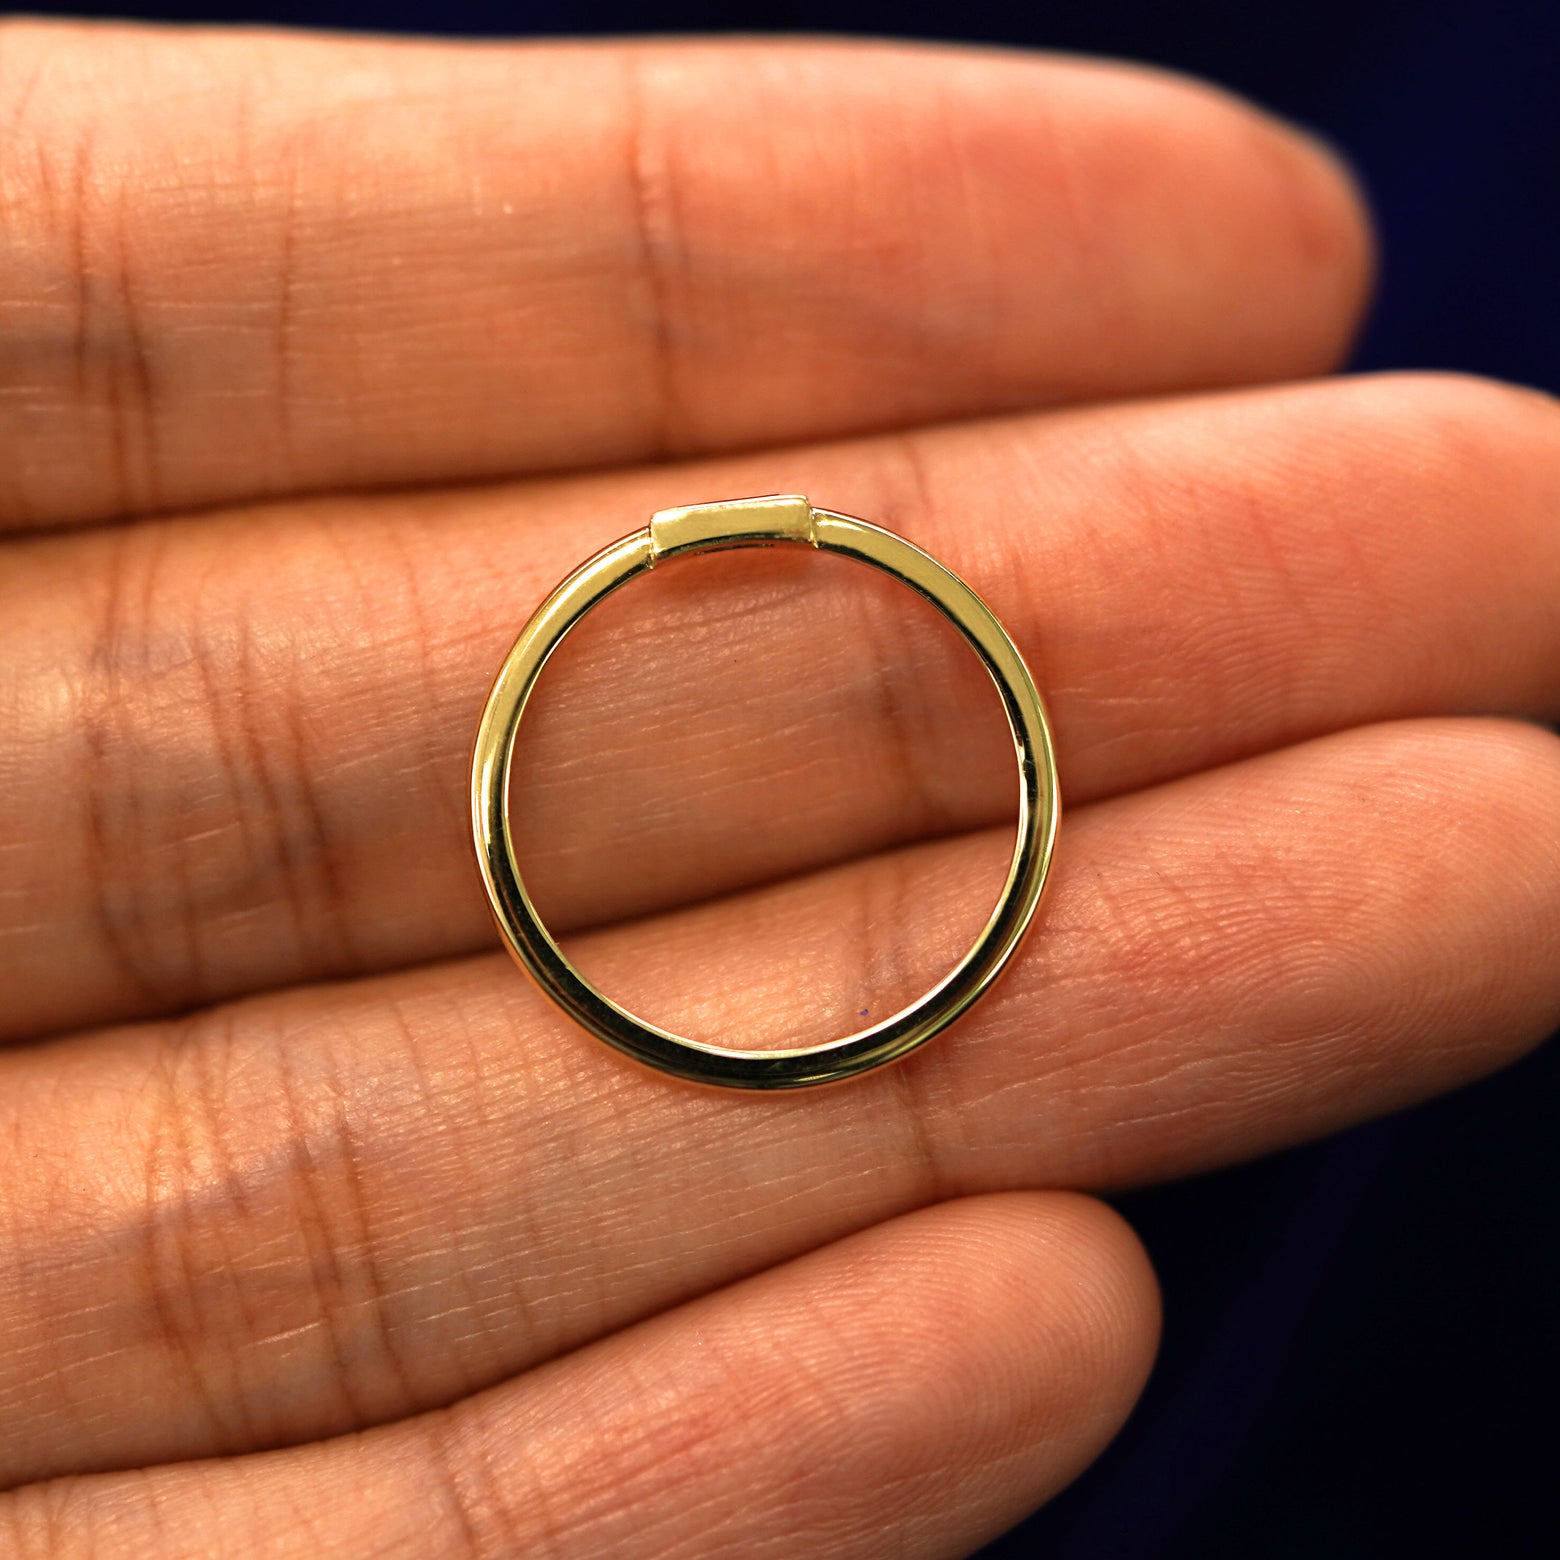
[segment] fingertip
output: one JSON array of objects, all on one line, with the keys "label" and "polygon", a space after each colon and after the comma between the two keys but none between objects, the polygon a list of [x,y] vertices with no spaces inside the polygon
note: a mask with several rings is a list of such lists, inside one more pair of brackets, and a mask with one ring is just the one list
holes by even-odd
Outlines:
[{"label": "fingertip", "polygon": [[1324,306],[1337,324],[1333,341],[1322,340],[1321,369],[1333,368],[1346,354],[1370,305],[1379,264],[1377,238],[1369,198],[1362,180],[1343,148],[1311,128],[1259,114],[1272,145],[1276,186],[1292,225],[1296,252],[1312,271]]},{"label": "fingertip", "polygon": [[1076,1192],[1012,1192],[970,1199],[967,1213],[1012,1240],[1015,1264],[1032,1286],[1028,1313],[1032,1333],[1015,1347],[1014,1370],[1035,1372],[1036,1362],[1045,1361],[1031,1383],[1042,1412],[1029,1416],[1034,1429],[1057,1446],[1070,1445],[1072,1453],[1060,1482],[1066,1482],[1096,1457],[1128,1417],[1145,1384],[1158,1348],[1162,1315],[1158,1283],[1145,1248],[1126,1220],[1105,1202]]},{"label": "fingertip", "polygon": [[876,1351],[878,1368],[917,1375],[938,1388],[920,1408],[932,1432],[922,1438],[941,1447],[945,1477],[967,1489],[992,1484],[981,1499],[1000,1530],[1066,1486],[1098,1456],[1128,1418],[1148,1376],[1159,1340],[1160,1306],[1157,1283],[1146,1253],[1128,1224],[1106,1204],[1081,1194],[1046,1191],[994,1193],[963,1198],[893,1221],[868,1239],[897,1269],[903,1311],[881,1319],[894,1334],[894,1346]]},{"label": "fingertip", "polygon": [[1229,146],[1241,185],[1231,185],[1230,199],[1246,201],[1245,222],[1232,215],[1231,226],[1260,236],[1275,269],[1270,298],[1282,298],[1287,317],[1283,343],[1289,350],[1289,362],[1275,365],[1274,377],[1299,376],[1333,370],[1348,352],[1370,303],[1378,267],[1377,239],[1369,194],[1346,149],[1313,126],[1304,126],[1222,86],[1195,78],[1148,69],[1184,100],[1180,118],[1202,117],[1208,143]]}]

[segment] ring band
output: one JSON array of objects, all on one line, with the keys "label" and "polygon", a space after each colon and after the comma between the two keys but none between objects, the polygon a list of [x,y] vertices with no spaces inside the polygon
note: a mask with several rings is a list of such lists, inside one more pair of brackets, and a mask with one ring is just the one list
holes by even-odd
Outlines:
[{"label": "ring band", "polygon": [[[657,513],[646,527],[605,548],[572,572],[536,610],[501,666],[478,726],[471,775],[472,822],[479,863],[497,925],[510,951],[547,996],[583,1028],[637,1061],[689,1081],[746,1089],[788,1089],[841,1081],[907,1055],[945,1028],[983,994],[1016,950],[1038,908],[1054,847],[1060,809],[1054,747],[1043,704],[1024,660],[995,616],[970,587],[926,553],[889,531],[786,495],[696,505]],[[667,558],[713,550],[803,544],[867,563],[917,592],[949,618],[981,659],[997,688],[1014,740],[1021,781],[1016,845],[1000,899],[973,947],[937,985],[908,1007],[863,1031],[819,1045],[792,1049],[744,1050],[685,1039],[633,1016],[583,979],[539,920],[515,858],[509,819],[510,774],[516,737],[530,695],[549,656],[574,626],[609,594]]]}]

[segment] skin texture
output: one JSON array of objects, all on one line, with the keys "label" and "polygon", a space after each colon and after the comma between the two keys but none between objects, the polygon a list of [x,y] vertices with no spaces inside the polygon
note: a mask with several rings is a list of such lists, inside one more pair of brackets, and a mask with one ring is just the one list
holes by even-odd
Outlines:
[{"label": "skin texture", "polygon": [[[1004,1529],[1086,1466],[1130,1409],[1154,1354],[1158,1302],[1142,1251],[1094,1193],[1252,1156],[1455,1086],[1521,1053],[1560,1019],[1560,706],[1560,418],[1539,395],[1447,376],[1328,380],[1363,306],[1370,242],[1347,176],[1309,141],[1213,90],[1127,67],[907,46],[752,42],[470,47],[5,23],[0,54],[0,1040],[0,1552],[22,1556],[960,1556]],[[671,503],[793,490],[899,530],[971,580],[1025,650],[1055,718],[1068,815],[1041,925],[990,997],[906,1065],[827,1092],[770,1099],[705,1092],[642,1073],[569,1025],[497,953],[464,822],[468,746],[489,678],[531,605],[578,560]],[[757,1045],[819,1040],[925,988],[964,950],[993,895],[1010,838],[1014,778],[991,691],[922,605],[836,561],[776,552],[674,564],[603,608],[550,665],[519,756],[520,850],[544,913],[606,990],[684,1031]]]}]

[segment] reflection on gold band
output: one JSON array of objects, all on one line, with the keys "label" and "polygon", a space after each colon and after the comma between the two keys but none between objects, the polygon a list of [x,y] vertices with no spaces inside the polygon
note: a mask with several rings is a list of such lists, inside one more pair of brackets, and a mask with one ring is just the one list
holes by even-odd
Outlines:
[{"label": "reflection on gold band", "polygon": [[[1060,807],[1054,749],[1044,708],[1028,669],[1000,623],[970,587],[924,552],[888,531],[787,495],[697,505],[657,513],[647,527],[609,546],[579,567],[553,591],[528,622],[499,671],[478,727],[471,776],[472,821],[479,862],[497,923],[509,949],[546,994],[579,1024],[626,1055],[657,1069],[695,1082],[747,1089],[788,1089],[837,1082],[905,1056],[950,1024],[988,988],[1018,946],[1038,907],[1054,848]],[[665,558],[719,549],[805,544],[871,565],[925,597],[951,620],[982,661],[997,687],[1015,744],[1021,782],[1017,840],[1001,896],[975,945],[937,985],[910,1006],[865,1030],[824,1044],[792,1049],[740,1050],[683,1038],[632,1016],[591,985],[573,966],[538,918],[515,858],[509,820],[510,771],[515,741],[528,699],[551,653],[578,622],[604,598]]]}]

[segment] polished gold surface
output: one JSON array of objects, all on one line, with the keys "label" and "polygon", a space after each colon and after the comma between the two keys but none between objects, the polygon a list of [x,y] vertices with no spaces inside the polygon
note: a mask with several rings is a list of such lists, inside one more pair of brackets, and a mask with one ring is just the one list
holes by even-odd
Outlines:
[{"label": "polished gold surface", "polygon": [[[589,558],[555,589],[528,622],[499,671],[477,730],[471,781],[472,822],[479,861],[497,923],[508,947],[546,995],[583,1027],[639,1062],[691,1081],[737,1088],[786,1089],[836,1082],[904,1057],[955,1020],[988,988],[1020,943],[1038,907],[1053,851],[1060,810],[1053,746],[1044,708],[1026,665],[1000,623],[970,587],[924,552],[892,533],[848,516],[814,508],[801,496],[781,495],[662,510],[647,526]],[[818,1046],[747,1051],[683,1038],[633,1016],[600,992],[575,969],[538,918],[514,854],[509,821],[510,770],[516,737],[531,692],[551,653],[580,619],[608,595],[668,557],[726,548],[805,544],[868,564],[921,594],[951,620],[984,663],[996,686],[1012,732],[1019,769],[1019,815],[1015,850],[999,901],[975,945],[941,981],[912,1005],[860,1032]]]}]

